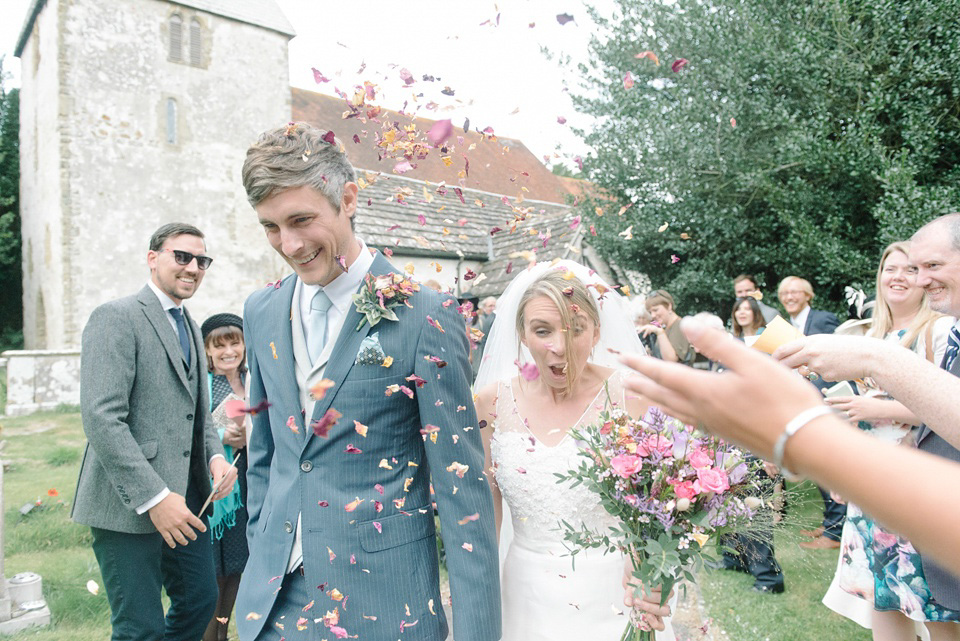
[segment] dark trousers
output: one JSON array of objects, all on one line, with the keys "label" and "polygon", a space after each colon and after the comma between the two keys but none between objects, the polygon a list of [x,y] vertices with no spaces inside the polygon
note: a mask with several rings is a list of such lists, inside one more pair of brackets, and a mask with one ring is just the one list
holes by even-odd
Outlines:
[{"label": "dark trousers", "polygon": [[[184,546],[168,547],[159,533],[134,534],[91,528],[94,540],[93,548],[100,567],[105,589],[111,609],[112,641],[199,641],[214,613],[218,594],[209,530],[203,533],[197,532],[198,538]],[[195,513],[206,498],[188,488],[187,504]],[[161,601],[161,587],[170,598],[171,604],[165,617]]]},{"label": "dark trousers", "polygon": [[772,537],[768,538],[764,536],[733,534],[722,538],[721,544],[736,551],[723,550],[723,563],[726,568],[751,574],[755,578],[754,585],[758,587],[776,589],[784,587],[784,580],[781,568],[776,560]]},{"label": "dark trousers", "polygon": [[829,491],[818,486],[818,489],[823,499],[824,505],[824,517],[822,523],[824,529],[823,536],[836,541],[840,541],[846,514],[846,505],[838,503],[831,498]]}]

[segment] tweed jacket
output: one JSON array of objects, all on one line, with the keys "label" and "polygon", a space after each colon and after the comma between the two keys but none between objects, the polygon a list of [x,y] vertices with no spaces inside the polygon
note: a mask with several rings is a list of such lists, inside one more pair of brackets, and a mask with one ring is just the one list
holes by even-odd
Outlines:
[{"label": "tweed jacket", "polygon": [[135,509],[167,488],[172,492],[185,495],[190,477],[204,495],[210,492],[208,464],[211,457],[224,452],[210,415],[207,388],[203,376],[206,360],[199,327],[184,309],[193,349],[192,366],[186,369],[180,344],[155,293],[147,285],[137,294],[105,303],[94,310],[83,332],[81,350],[81,407],[83,427],[88,440],[82,463],[71,517],[77,522],[102,529],[139,534],[157,532],[147,512],[138,516]]}]

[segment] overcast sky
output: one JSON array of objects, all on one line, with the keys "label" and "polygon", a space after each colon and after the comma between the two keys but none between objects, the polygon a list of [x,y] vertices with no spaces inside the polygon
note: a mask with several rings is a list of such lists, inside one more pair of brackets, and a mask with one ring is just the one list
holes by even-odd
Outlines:
[{"label": "overcast sky", "polygon": [[[397,110],[407,101],[409,111],[421,104],[420,114],[433,119],[451,118],[457,127],[468,117],[472,127],[493,127],[496,134],[520,139],[538,156],[552,155],[558,147],[566,159],[585,152],[585,146],[571,133],[570,125],[586,125],[586,120],[575,113],[562,79],[573,76],[541,53],[541,46],[583,61],[593,28],[581,0],[502,0],[497,3],[480,0],[429,0],[387,1],[370,0],[358,5],[310,0],[276,0],[299,35],[290,42],[290,82],[296,86],[334,95],[334,86],[348,93],[366,80],[378,85],[377,104]],[[4,67],[15,74],[6,86],[19,86],[19,61],[13,58],[13,50],[31,0],[2,0],[4,20],[0,20],[0,50],[5,56]],[[408,87],[399,76],[405,67],[416,81]],[[330,82],[317,84],[311,68],[319,70]],[[568,14],[575,19],[561,26],[557,14]],[[612,0],[593,1],[609,12]],[[423,81],[424,74],[436,78],[435,82]],[[454,95],[440,93],[448,87]],[[425,109],[433,101],[435,108]]]}]

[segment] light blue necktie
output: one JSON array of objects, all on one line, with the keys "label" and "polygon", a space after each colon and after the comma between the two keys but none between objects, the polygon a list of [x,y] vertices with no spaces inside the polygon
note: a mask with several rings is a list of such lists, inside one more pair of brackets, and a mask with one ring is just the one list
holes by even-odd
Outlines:
[{"label": "light blue necktie", "polygon": [[312,364],[317,364],[326,342],[328,311],[331,306],[332,302],[326,293],[321,289],[314,296],[311,302],[309,321],[309,330],[307,338],[308,349]]},{"label": "light blue necktie", "polygon": [[955,326],[951,328],[948,338],[948,342],[941,366],[945,370],[950,371],[952,365],[960,352],[960,330]]},{"label": "light blue necktie", "polygon": [[176,323],[179,341],[184,357],[185,362],[189,368],[191,361],[191,356],[190,343],[187,331],[184,317],[180,309],[176,308],[172,308],[168,310],[173,317]]}]

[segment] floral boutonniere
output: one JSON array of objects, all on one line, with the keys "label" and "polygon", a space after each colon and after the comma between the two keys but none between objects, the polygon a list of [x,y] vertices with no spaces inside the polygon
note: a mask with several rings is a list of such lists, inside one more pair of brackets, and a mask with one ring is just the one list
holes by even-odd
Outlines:
[{"label": "floral boutonniere", "polygon": [[353,294],[353,300],[357,310],[363,316],[355,329],[360,330],[364,323],[368,321],[372,328],[383,318],[394,321],[399,320],[392,308],[402,304],[412,307],[408,301],[414,292],[419,291],[419,284],[402,275],[391,272],[387,274],[375,277],[371,274],[366,275],[364,285],[358,293]]}]

